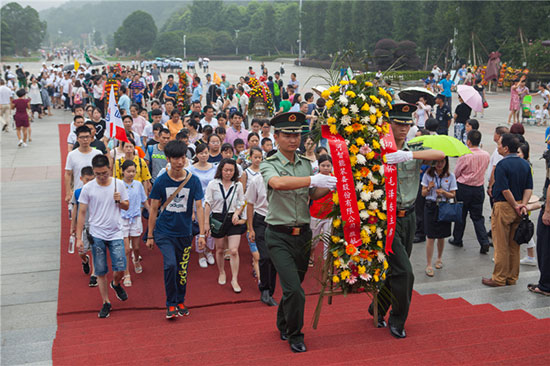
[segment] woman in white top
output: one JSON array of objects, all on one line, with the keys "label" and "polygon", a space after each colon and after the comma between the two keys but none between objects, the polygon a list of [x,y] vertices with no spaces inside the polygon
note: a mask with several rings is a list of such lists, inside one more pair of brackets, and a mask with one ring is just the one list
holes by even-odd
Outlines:
[{"label": "woman in white top", "polygon": [[102,117],[104,114],[104,100],[102,99],[103,91],[103,83],[102,79],[98,77],[98,78],[95,79],[93,87],[93,91],[94,105],[100,109]]},{"label": "woman in white top", "polygon": [[430,117],[431,113],[431,106],[427,103],[425,98],[421,96],[416,104],[418,107],[416,111],[413,114],[416,119],[416,126],[420,129],[424,128],[425,126],[425,121]]},{"label": "woman in white top", "polygon": [[74,105],[78,105],[83,104],[87,95],[79,79],[74,82],[74,87],[72,95],[73,99],[73,103]]},{"label": "woman in white top", "polygon": [[239,100],[237,96],[235,94],[235,89],[233,88],[229,88],[228,90],[227,88],[227,93],[224,104],[223,105],[222,110],[224,110],[227,108],[233,108],[231,107],[238,109]]},{"label": "woman in white top", "polygon": [[[239,259],[238,250],[241,236],[246,230],[245,220],[241,220],[239,216],[244,206],[244,196],[243,187],[239,180],[239,175],[236,162],[232,159],[223,159],[218,166],[214,180],[210,181],[206,189],[205,198],[205,222],[208,234],[214,238],[216,250],[216,261],[218,265],[219,273],[218,283],[223,286],[226,282],[226,276],[224,266],[224,238],[227,237],[230,256],[230,263],[232,275],[231,284],[235,293],[240,293],[241,289],[238,283]],[[211,222],[219,222],[222,224],[216,232],[211,232]]]},{"label": "woman in white top", "polygon": [[[208,159],[210,155],[206,144],[199,144],[196,148],[196,157],[197,161],[187,169],[191,173],[199,178],[204,193],[208,185],[214,178],[216,172],[216,168],[213,164],[208,162]],[[196,243],[196,251],[199,255],[199,266],[202,268],[207,268],[209,264],[214,266],[215,262],[212,252],[214,249],[214,240],[211,236],[206,239],[206,246],[203,250],[199,249],[198,240],[197,236]]]},{"label": "woman in white top", "polygon": [[39,83],[36,77],[32,76],[31,79],[31,83],[29,87],[29,93],[28,93],[30,100],[31,112],[31,116],[30,120],[32,121],[34,118],[34,113],[37,112],[38,114],[38,118],[42,118],[42,100]]}]

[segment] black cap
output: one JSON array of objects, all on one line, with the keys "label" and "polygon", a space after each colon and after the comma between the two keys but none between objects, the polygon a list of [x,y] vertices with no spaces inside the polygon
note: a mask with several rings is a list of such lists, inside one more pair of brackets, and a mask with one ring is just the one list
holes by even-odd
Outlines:
[{"label": "black cap", "polygon": [[445,100],[445,96],[442,94],[440,93],[436,95],[435,99],[440,99],[444,101]]},{"label": "black cap", "polygon": [[397,103],[392,105],[392,109],[389,114],[389,117],[391,121],[396,123],[410,125],[414,125],[413,120],[412,113],[417,109],[416,105],[411,104],[407,103]]},{"label": "black cap", "polygon": [[288,112],[277,115],[270,120],[270,125],[273,126],[276,132],[293,133],[301,133],[303,127],[307,127],[306,118],[306,114],[299,112]]}]

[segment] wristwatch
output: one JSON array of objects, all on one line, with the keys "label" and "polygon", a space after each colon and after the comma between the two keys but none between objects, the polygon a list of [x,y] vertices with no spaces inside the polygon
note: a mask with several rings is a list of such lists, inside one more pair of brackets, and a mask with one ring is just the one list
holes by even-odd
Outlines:
[{"label": "wristwatch", "polygon": [[201,234],[200,233],[199,238],[204,238],[207,236],[205,234]]},{"label": "wristwatch", "polygon": [[147,240],[152,239],[154,240],[154,237],[147,237]]}]

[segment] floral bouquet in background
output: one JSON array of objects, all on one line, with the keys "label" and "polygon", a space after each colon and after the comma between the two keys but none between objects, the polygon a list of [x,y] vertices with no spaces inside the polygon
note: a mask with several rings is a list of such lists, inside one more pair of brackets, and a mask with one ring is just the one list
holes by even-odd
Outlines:
[{"label": "floral bouquet in background", "polygon": [[177,98],[176,106],[177,110],[181,113],[185,113],[189,110],[189,106],[187,94],[187,89],[189,85],[188,76],[184,70],[178,73],[179,78]]},{"label": "floral bouquet in background", "polygon": [[[388,219],[384,170],[396,169],[394,166],[385,166],[385,136],[390,135],[389,112],[392,108],[391,104],[392,98],[384,89],[375,86],[363,76],[357,76],[356,79],[341,81],[323,92],[322,96],[327,102],[328,117],[323,128],[323,136],[329,140],[335,173],[339,180],[338,193],[333,193],[334,208],[331,214],[333,218],[333,231],[329,246],[329,257],[332,283],[344,292],[377,292],[386,276],[388,265],[384,251],[388,229]],[[348,152],[335,149],[330,139],[341,142],[340,150],[346,147]],[[342,175],[347,168],[348,174]]]},{"label": "floral bouquet in background", "polygon": [[263,100],[266,106],[267,110],[269,116],[273,115],[274,111],[274,107],[273,98],[269,89],[265,83],[261,83],[255,78],[250,78],[248,84],[251,89],[248,94],[249,94],[249,110],[254,110],[255,103],[259,100]]}]

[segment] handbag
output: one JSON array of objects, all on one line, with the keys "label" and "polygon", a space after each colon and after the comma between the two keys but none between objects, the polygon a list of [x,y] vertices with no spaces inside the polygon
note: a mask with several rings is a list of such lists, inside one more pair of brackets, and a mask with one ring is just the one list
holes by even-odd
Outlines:
[{"label": "handbag", "polygon": [[484,101],[483,104],[483,108],[485,108],[485,109],[489,107],[489,105],[487,101]]},{"label": "handbag", "polygon": [[522,219],[514,234],[514,241],[519,245],[527,243],[530,241],[534,234],[534,225],[530,220],[528,215],[522,215]]},{"label": "handbag", "polygon": [[[227,209],[224,216],[223,220],[221,221],[213,217],[213,213],[211,211],[210,216],[210,232],[216,235],[219,235],[223,226],[228,215],[228,209]],[[229,208],[230,207],[237,189],[235,185],[234,188],[228,207]],[[222,190],[222,197],[223,195],[223,187],[220,183],[220,190]],[[226,200],[225,196],[224,198],[224,202]]]},{"label": "handbag", "polygon": [[463,202],[454,202],[454,203],[443,201],[438,203],[438,221],[443,222],[451,222],[460,223],[462,222],[462,218]]}]

